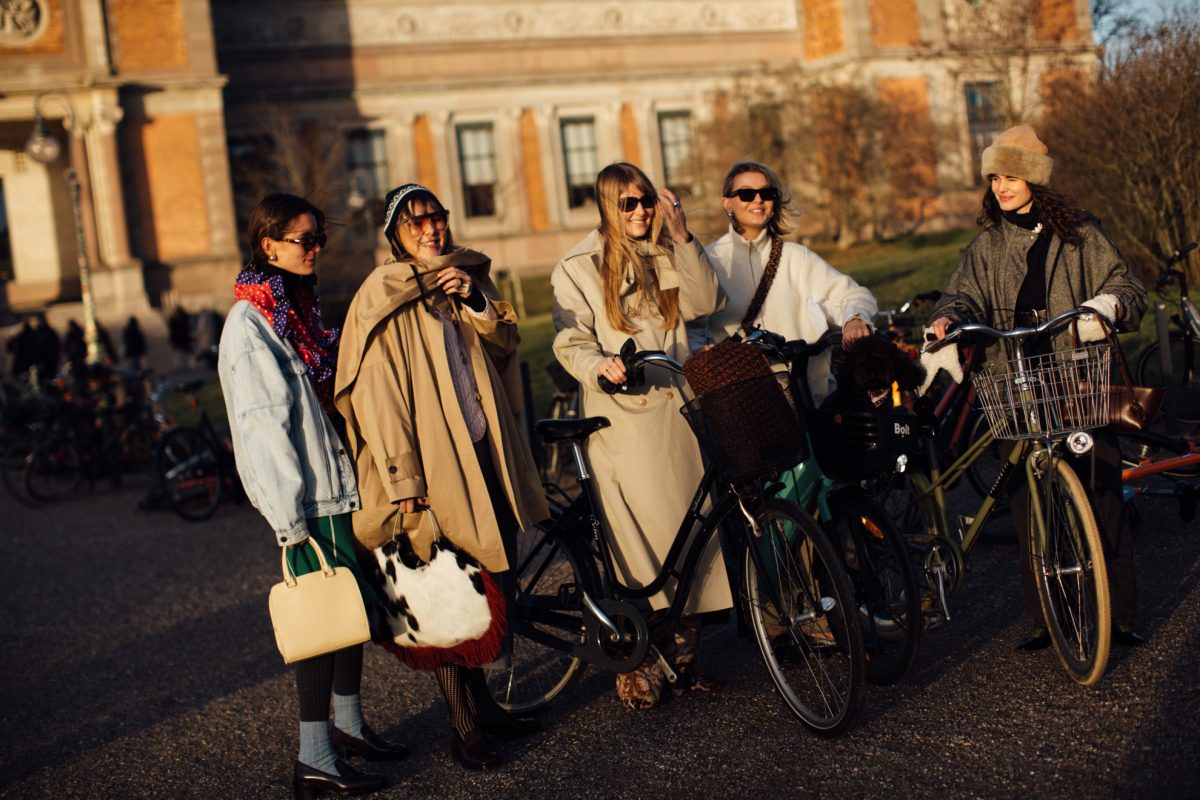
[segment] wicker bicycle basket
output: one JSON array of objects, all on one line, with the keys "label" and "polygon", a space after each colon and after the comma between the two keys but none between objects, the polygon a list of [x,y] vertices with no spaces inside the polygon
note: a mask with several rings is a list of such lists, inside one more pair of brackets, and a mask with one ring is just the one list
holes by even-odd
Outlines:
[{"label": "wicker bicycle basket", "polygon": [[803,424],[787,387],[787,373],[761,375],[715,389],[685,404],[681,411],[695,434],[706,459],[725,479],[736,482],[775,474],[793,466],[808,457]]},{"label": "wicker bicycle basket", "polygon": [[1107,341],[1067,350],[1009,359],[991,366],[973,378],[979,398],[996,438],[1010,440],[1052,437],[1072,432],[1103,427],[1111,422],[1111,349]]},{"label": "wicker bicycle basket", "polygon": [[835,480],[848,481],[867,480],[895,470],[897,458],[903,455],[912,456],[918,452],[920,441],[919,419],[915,416],[901,411],[891,411],[882,413],[823,410],[807,411],[809,434],[817,463],[826,476]]}]

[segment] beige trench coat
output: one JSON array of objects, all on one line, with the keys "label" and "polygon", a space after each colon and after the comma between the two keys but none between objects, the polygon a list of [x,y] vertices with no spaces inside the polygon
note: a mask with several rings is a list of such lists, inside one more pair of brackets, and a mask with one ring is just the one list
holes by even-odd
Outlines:
[{"label": "beige trench coat", "polygon": [[[341,338],[335,385],[335,405],[347,421],[347,434],[356,468],[362,509],[353,514],[355,536],[370,550],[389,540],[396,525],[410,532],[418,556],[429,557],[428,525],[417,535],[418,514],[398,516],[393,502],[426,495],[448,539],[495,573],[508,567],[490,499],[452,383],[441,321],[424,307],[409,263],[390,263],[376,268],[365,280],[350,305]],[[457,303],[446,303],[458,316],[458,329],[470,360],[487,422],[487,437],[498,474],[522,531],[549,516],[544,495],[529,447],[515,415],[520,403],[517,320],[510,304],[501,301],[488,275],[490,263],[484,255],[463,249],[415,266],[427,288],[439,270],[452,265],[468,271],[491,300],[499,317],[491,321],[458,309]]]},{"label": "beige trench coat", "polygon": [[[683,378],[661,369],[647,368],[645,386],[624,394],[607,395],[598,387],[597,370],[603,359],[618,352],[630,335],[611,327],[605,311],[599,268],[602,240],[595,231],[566,254],[553,271],[555,356],[582,386],[582,410],[585,415],[607,417],[612,425],[588,438],[588,454],[604,514],[612,534],[617,567],[628,586],[648,585],[659,571],[699,484],[704,469],[696,440],[681,414]],[[716,277],[699,242],[674,246],[674,270],[657,275],[661,288],[679,287],[681,318],[672,330],[665,330],[656,310],[635,317],[628,301],[625,310],[639,329],[632,337],[640,350],[663,350],[681,363],[690,356],[685,322],[716,311],[723,303]],[[700,562],[699,574],[684,612],[693,613],[731,608],[731,592],[717,536],[712,537]],[[650,599],[656,609],[669,605],[674,582],[668,582],[668,589]]]}]

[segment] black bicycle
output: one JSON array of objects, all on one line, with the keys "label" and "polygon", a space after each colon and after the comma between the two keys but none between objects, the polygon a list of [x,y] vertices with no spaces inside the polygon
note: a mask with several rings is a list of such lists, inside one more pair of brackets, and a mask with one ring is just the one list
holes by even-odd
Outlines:
[{"label": "black bicycle", "polygon": [[[694,585],[701,556],[713,535],[726,523],[726,541],[739,549],[741,576],[730,575],[731,582],[740,581],[742,604],[768,673],[788,706],[809,729],[822,736],[837,736],[853,724],[864,689],[864,647],[855,598],[840,558],[813,519],[795,504],[771,496],[774,475],[797,460],[799,453],[788,454],[773,471],[748,478],[725,471],[726,463],[709,455],[715,445],[701,402],[693,400],[683,410],[708,458],[707,467],[657,577],[644,587],[628,587],[615,570],[609,530],[601,512],[584,451],[587,437],[611,424],[605,417],[538,421],[536,431],[549,443],[568,444],[581,490],[573,499],[551,488],[554,520],[521,538],[516,569],[517,600],[510,614],[515,635],[510,667],[489,677],[496,700],[516,712],[539,711],[579,678],[585,663],[612,672],[632,671],[653,655],[673,683],[677,673],[651,642],[677,623]],[[632,340],[623,351],[629,392],[643,385],[646,364],[681,372],[682,366],[662,352],[632,352]],[[674,581],[674,595],[670,607],[650,613],[646,601]]]},{"label": "black bicycle", "polygon": [[[211,518],[224,497],[231,496],[239,501],[244,495],[232,451],[227,442],[218,434],[204,408],[196,425],[176,427],[163,436],[156,455],[156,467],[159,488],[171,508],[185,520],[198,522]],[[199,405],[194,394],[204,383],[201,379],[177,385],[176,390],[193,395],[189,400],[192,406]]]},{"label": "black bicycle", "polygon": [[1180,290],[1180,313],[1171,317],[1176,327],[1169,332],[1169,372],[1164,374],[1162,341],[1153,342],[1141,355],[1137,364],[1138,383],[1144,386],[1168,386],[1179,395],[1175,412],[1179,420],[1191,423],[1200,423],[1200,372],[1196,361],[1200,335],[1200,313],[1190,298],[1186,271],[1175,267],[1187,260],[1187,255],[1197,248],[1197,243],[1193,242],[1183,247],[1164,262],[1163,270],[1156,282],[1156,289],[1162,291],[1173,282],[1178,283]]}]

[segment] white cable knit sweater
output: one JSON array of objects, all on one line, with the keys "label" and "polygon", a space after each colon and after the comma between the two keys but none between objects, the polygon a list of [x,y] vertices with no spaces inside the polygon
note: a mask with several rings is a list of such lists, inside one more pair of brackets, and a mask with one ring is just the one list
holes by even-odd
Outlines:
[{"label": "white cable knit sweater", "polygon": [[[814,252],[797,243],[785,242],[775,279],[755,323],[790,340],[799,339],[814,341],[830,327],[839,326],[857,316],[872,326],[878,306],[871,292],[835,269]],[[693,351],[710,342],[722,341],[738,329],[764,271],[770,250],[770,237],[765,231],[752,242],[731,230],[706,248],[728,302],[722,311],[689,324],[689,340]],[[815,400],[818,404],[830,391],[829,356],[828,352],[810,362],[807,378]]]}]

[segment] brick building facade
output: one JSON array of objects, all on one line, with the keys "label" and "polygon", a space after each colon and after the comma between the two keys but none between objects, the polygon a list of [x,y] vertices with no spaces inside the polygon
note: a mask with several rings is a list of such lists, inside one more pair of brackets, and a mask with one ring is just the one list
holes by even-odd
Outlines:
[{"label": "brick building facade", "polygon": [[[351,288],[382,254],[378,236],[379,200],[390,186],[416,179],[437,190],[451,206],[456,238],[487,250],[502,267],[546,269],[596,221],[590,186],[599,167],[618,158],[640,163],[652,177],[684,191],[702,188],[694,169],[698,130],[712,127],[721,93],[735,91],[740,77],[766,65],[792,65],[806,73],[861,85],[957,132],[930,165],[945,196],[974,189],[974,156],[1004,122],[995,102],[996,86],[1022,103],[1038,97],[1051,77],[1088,70],[1094,62],[1087,0],[1032,0],[1026,56],[1020,66],[998,63],[960,30],[962,14],[1000,0],[748,0],[724,4],[705,0],[527,0],[523,2],[366,0],[32,0],[36,20],[0,19],[0,173],[8,246],[0,245],[0,269],[10,305],[24,308],[79,295],[73,218],[60,163],[45,168],[22,155],[39,91],[69,96],[86,146],[96,220],[85,226],[101,312],[158,303],[164,291],[192,305],[228,301],[228,286],[239,263],[237,231],[253,198],[272,188],[309,194],[338,224],[321,266],[328,282]],[[688,200],[699,216],[715,212],[718,200],[708,191]],[[42,106],[60,135],[65,104],[46,100]]]}]

